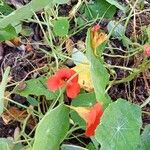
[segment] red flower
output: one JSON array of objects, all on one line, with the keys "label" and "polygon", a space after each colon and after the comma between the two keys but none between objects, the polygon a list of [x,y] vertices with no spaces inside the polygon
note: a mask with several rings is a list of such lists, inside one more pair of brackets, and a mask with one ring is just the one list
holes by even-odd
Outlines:
[{"label": "red flower", "polygon": [[145,44],[144,47],[145,52],[146,56],[150,57],[150,44]]},{"label": "red flower", "polygon": [[73,70],[68,68],[63,68],[59,70],[55,73],[56,74],[52,76],[48,79],[47,83],[48,89],[52,91],[56,91],[58,89],[62,87],[66,87],[66,92],[68,97],[71,98],[75,98],[80,91],[80,85],[78,83],[78,75],[74,75],[77,73]]},{"label": "red flower", "polygon": [[100,122],[101,117],[103,113],[103,109],[101,104],[99,103],[97,103],[92,107],[87,120],[86,130],[85,135],[88,137],[93,136],[95,134],[95,130],[99,124]]},{"label": "red flower", "polygon": [[94,26],[91,28],[92,33],[93,32],[98,32],[100,28],[100,25],[98,24]]},{"label": "red flower", "polygon": [[88,137],[93,136],[95,134],[95,130],[99,124],[100,122],[101,117],[103,113],[103,108],[101,104],[97,102],[95,105],[89,108],[83,107],[81,107],[67,106],[74,110],[78,113],[80,117],[84,119],[86,123],[86,128],[85,135]]}]

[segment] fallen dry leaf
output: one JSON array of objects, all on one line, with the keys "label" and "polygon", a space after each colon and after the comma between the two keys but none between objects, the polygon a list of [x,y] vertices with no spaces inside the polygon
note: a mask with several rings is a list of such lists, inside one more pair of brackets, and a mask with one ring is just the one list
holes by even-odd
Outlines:
[{"label": "fallen dry leaf", "polygon": [[21,44],[21,39],[19,37],[15,37],[15,38],[8,41],[7,39],[5,42],[6,44],[11,47],[17,47],[21,45],[22,43]]},{"label": "fallen dry leaf", "polygon": [[70,53],[72,53],[72,51],[74,47],[74,43],[71,39],[67,39],[65,43],[66,51]]},{"label": "fallen dry leaf", "polygon": [[7,124],[11,121],[15,121],[15,120],[19,121],[23,121],[27,116],[27,111],[25,110],[20,110],[16,107],[11,107],[1,115],[2,118],[5,123],[6,124]]},{"label": "fallen dry leaf", "polygon": [[88,64],[84,63],[86,64],[79,64],[76,66],[72,68],[72,69],[78,73],[79,75],[79,80],[78,81],[81,87],[82,88],[89,92],[93,91],[94,88],[93,85],[91,77],[90,69],[90,65],[87,63]]},{"label": "fallen dry leaf", "polygon": [[16,37],[13,39],[9,41],[14,44],[15,46],[19,46],[23,43],[21,43],[21,39],[18,37]]}]

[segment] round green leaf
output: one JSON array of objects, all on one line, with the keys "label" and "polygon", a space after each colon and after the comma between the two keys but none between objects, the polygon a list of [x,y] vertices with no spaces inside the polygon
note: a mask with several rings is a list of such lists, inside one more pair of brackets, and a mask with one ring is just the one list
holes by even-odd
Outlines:
[{"label": "round green leaf", "polygon": [[101,150],[135,150],[140,142],[140,129],[142,125],[141,114],[141,108],[136,105],[126,101],[127,100],[125,100],[120,99],[115,102],[111,103],[106,109],[99,125],[96,131],[96,137],[97,141],[101,144]]},{"label": "round green leaf", "polygon": [[67,35],[68,34],[69,26],[69,22],[67,18],[65,17],[60,17],[59,19],[54,21],[53,26],[54,24],[53,30],[57,37],[58,36],[63,37]]}]

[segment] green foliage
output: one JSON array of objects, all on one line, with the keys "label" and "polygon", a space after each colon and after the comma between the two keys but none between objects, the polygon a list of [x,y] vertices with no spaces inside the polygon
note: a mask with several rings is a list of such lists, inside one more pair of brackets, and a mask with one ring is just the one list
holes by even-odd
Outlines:
[{"label": "green foliage", "polygon": [[[125,36],[125,27],[119,23],[118,25],[118,23],[114,21],[110,21],[107,26],[108,32],[110,33],[112,31],[112,34],[110,34],[114,37],[120,37]],[[113,29],[113,32],[112,30]]]},{"label": "green foliage", "polygon": [[29,97],[28,95],[27,100],[32,106],[38,106],[39,102],[34,98],[30,96]]},{"label": "green foliage", "polygon": [[16,30],[15,29],[12,25],[8,25],[8,26],[2,29],[0,29],[0,42],[7,40],[13,39],[13,38],[17,36]]},{"label": "green foliage", "polygon": [[0,28],[4,28],[10,24],[17,22],[24,21],[22,20],[27,19],[31,17],[34,13],[34,12],[38,11],[42,9],[48,5],[50,6],[48,7],[51,7],[56,4],[60,4],[68,2],[68,0],[63,0],[65,1],[60,0],[54,1],[56,0],[43,0],[45,1],[37,0],[32,0],[31,2],[24,6],[12,12],[12,13],[0,20]]},{"label": "green foliage", "polygon": [[[94,52],[91,46],[90,29],[89,29],[87,33],[86,42],[86,51],[87,57],[90,63],[90,67],[92,79],[94,87],[96,98],[96,99],[104,104],[104,106],[106,106],[111,102],[110,98],[106,92],[105,94],[105,90],[107,85],[109,81],[109,75],[105,67],[104,68],[104,64],[102,60],[94,55]],[[103,51],[103,50],[100,46],[100,50]]]},{"label": "green foliage", "polygon": [[126,37],[125,33],[126,29],[125,28],[122,24],[115,21],[110,21],[107,26],[108,33],[115,38],[120,39],[118,40],[122,41],[123,45],[129,49],[129,45],[132,45],[132,41],[127,37]]},{"label": "green foliage", "polygon": [[121,10],[125,13],[125,7],[124,7],[116,0],[105,0],[112,5],[116,6],[117,8]]},{"label": "green foliage", "polygon": [[9,73],[10,71],[10,67],[7,67],[4,73],[0,86],[0,116],[3,112],[4,106],[4,94],[5,90],[8,80]]},{"label": "green foliage", "polygon": [[148,37],[148,41],[150,44],[150,25],[149,25],[146,30]]},{"label": "green foliage", "polygon": [[73,51],[72,56],[72,58],[75,64],[77,65],[81,63],[87,62],[87,58],[84,53],[80,51],[76,48],[75,48],[71,51]]},{"label": "green foliage", "polygon": [[31,79],[27,81],[25,81],[26,86],[25,89],[21,90],[20,91],[19,86],[16,90],[16,94],[17,93],[22,96],[27,97],[30,95],[41,96],[43,95],[46,96],[47,101],[48,100],[52,100],[56,98],[57,96],[57,94],[53,93],[54,92],[48,90],[46,84],[46,78],[42,77],[40,77],[36,79]]},{"label": "green foliage", "polygon": [[144,130],[141,136],[142,141],[140,142],[142,143],[141,150],[149,150],[150,146],[150,124],[148,125],[146,125]]},{"label": "green foliage", "polygon": [[[71,104],[72,106],[85,107],[89,107],[96,103],[96,99],[94,91],[93,93],[89,93],[79,94],[76,98],[72,100]],[[71,111],[71,117],[75,123],[79,125],[80,127],[84,128],[85,126],[85,122],[75,111]]]},{"label": "green foliage", "polygon": [[59,18],[53,22],[54,27],[53,28],[54,32],[56,36],[63,37],[67,35],[68,34],[69,26],[69,22],[67,18],[65,17],[61,17]]},{"label": "green foliage", "polygon": [[69,0],[53,0],[53,3],[61,4],[65,4],[69,2]]},{"label": "green foliage", "polygon": [[0,11],[3,15],[7,15],[11,13],[14,9],[13,9],[8,5],[4,3],[0,4]]},{"label": "green foliage", "polygon": [[[82,13],[82,17],[84,17],[88,20],[90,21],[91,20],[95,19],[99,17],[105,18],[109,18],[108,19],[113,17],[116,12],[116,7],[110,4],[104,0],[97,0],[93,1],[94,2],[87,4],[89,5],[83,5],[81,8],[80,12]],[[83,19],[82,21],[82,18],[78,18],[78,24],[83,25],[85,24]]]},{"label": "green foliage", "polygon": [[[88,10],[86,7],[85,12],[86,14],[89,18],[92,17],[91,19],[98,17],[111,18],[113,17],[116,11],[116,8],[110,4],[108,3],[104,0],[103,1],[101,0],[94,0],[96,1],[92,4],[89,4],[88,6]],[[90,17],[90,13],[91,11],[91,15]]]},{"label": "green foliage", "polygon": [[24,36],[31,36],[29,35],[33,34],[33,29],[29,27],[25,26],[24,25],[21,31],[21,34]]},{"label": "green foliage", "polygon": [[80,94],[75,98],[73,99],[71,104],[74,106],[80,106],[89,107],[96,103],[96,100],[95,93],[93,92],[89,93],[86,93]]},{"label": "green foliage", "polygon": [[62,104],[60,105],[54,109],[47,112],[47,113],[42,119],[38,125],[38,126],[35,133],[35,140],[33,146],[33,150],[58,150],[59,148],[60,143],[62,142],[66,135],[69,128],[69,109],[67,108]]},{"label": "green foliage", "polygon": [[117,101],[112,103],[106,108],[102,117],[101,122],[96,131],[96,135],[95,135],[97,140],[101,145],[101,149],[104,150],[109,150],[107,149],[116,150],[127,150],[125,149],[132,150],[137,149],[137,147],[140,142],[140,129],[142,125],[141,115],[141,111],[140,107],[127,101],[122,99],[118,99]]},{"label": "green foliage", "polygon": [[9,147],[8,140],[3,138],[0,138],[0,149],[3,150],[9,150]]},{"label": "green foliage", "polygon": [[69,144],[64,144],[61,146],[61,150],[89,150],[82,147]]}]

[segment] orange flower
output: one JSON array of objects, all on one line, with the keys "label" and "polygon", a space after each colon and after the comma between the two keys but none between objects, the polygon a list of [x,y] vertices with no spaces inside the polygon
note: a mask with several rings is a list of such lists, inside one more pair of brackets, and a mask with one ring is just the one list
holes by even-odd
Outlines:
[{"label": "orange flower", "polygon": [[59,70],[55,73],[56,74],[50,77],[49,78],[47,82],[48,89],[52,91],[56,91],[58,89],[62,87],[66,87],[66,92],[68,97],[71,98],[75,98],[80,91],[80,85],[78,83],[78,75],[75,76],[76,72],[74,70],[67,68],[63,68]]},{"label": "orange flower", "polygon": [[91,45],[94,50],[95,51],[97,47],[103,43],[105,40],[106,42],[107,36],[104,32],[98,31],[100,30],[100,26],[98,24],[94,26],[91,28]]},{"label": "orange flower", "polygon": [[102,104],[101,104],[97,102],[94,106],[90,107],[79,107],[69,106],[70,108],[74,110],[78,113],[80,117],[84,119],[86,123],[86,128],[85,135],[88,137],[93,136],[95,134],[95,130],[99,124],[100,122],[101,117],[103,113],[103,109]]},{"label": "orange flower", "polygon": [[145,44],[144,47],[145,52],[146,56],[150,57],[150,44]]}]

